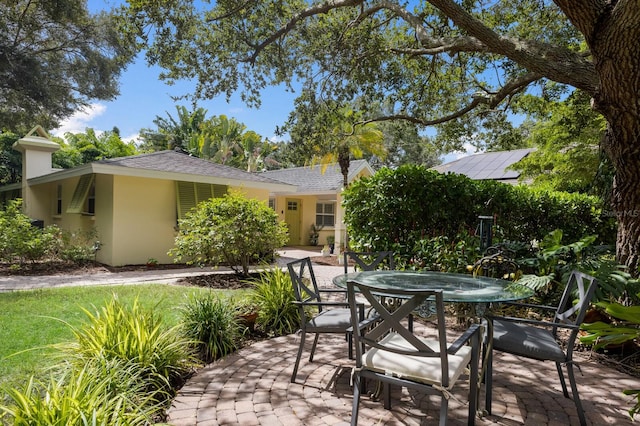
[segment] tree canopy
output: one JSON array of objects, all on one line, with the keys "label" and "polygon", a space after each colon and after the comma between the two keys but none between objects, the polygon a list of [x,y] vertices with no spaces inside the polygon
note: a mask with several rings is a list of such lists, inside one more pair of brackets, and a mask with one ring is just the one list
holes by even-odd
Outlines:
[{"label": "tree canopy", "polygon": [[110,100],[118,94],[118,76],[135,55],[136,44],[123,39],[125,32],[120,31],[111,14],[105,12],[90,16],[84,0],[0,0],[0,114],[0,130],[24,133],[36,123],[46,128],[57,128],[60,121],[74,113],[80,106],[87,105],[91,99]]},{"label": "tree canopy", "polygon": [[251,0],[244,2],[221,0],[212,5],[194,4],[189,0],[174,0],[158,4],[141,0],[132,0],[122,12],[130,29],[148,44],[147,60],[164,68],[167,80],[187,78],[198,81],[194,97],[206,98],[238,91],[249,105],[259,105],[260,91],[268,85],[283,84],[291,88],[298,82],[322,98],[345,104],[359,98],[367,105],[391,104],[394,108],[384,116],[366,117],[370,120],[405,120],[424,126],[438,125],[461,144],[470,140],[485,123],[497,120],[497,114],[513,113],[527,114],[526,94],[559,100],[575,87],[591,97],[593,108],[607,120],[607,129],[602,146],[617,171],[612,192],[612,211],[619,220],[617,257],[637,275],[640,250],[640,114],[640,57],[637,53],[637,42],[640,38],[640,3],[633,0],[525,0],[487,1],[423,0],[418,2],[347,0],[312,2],[297,0]]}]

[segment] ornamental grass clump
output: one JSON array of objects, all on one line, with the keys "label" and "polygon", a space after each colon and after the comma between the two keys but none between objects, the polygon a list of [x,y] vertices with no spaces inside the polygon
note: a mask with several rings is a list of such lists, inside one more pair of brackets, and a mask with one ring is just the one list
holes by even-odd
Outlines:
[{"label": "ornamental grass clump", "polygon": [[0,422],[16,425],[145,425],[153,423],[153,415],[161,409],[158,402],[149,394],[145,392],[145,382],[140,375],[140,370],[133,365],[119,360],[96,360],[88,361],[82,368],[62,368],[52,373],[48,381],[39,381],[32,377],[23,389],[11,389],[7,390],[6,405],[0,406]]},{"label": "ornamental grass clump", "polygon": [[159,400],[166,400],[169,392],[183,382],[192,369],[196,361],[191,349],[191,342],[183,337],[178,326],[167,328],[163,326],[162,317],[152,310],[145,310],[136,299],[131,306],[124,306],[115,296],[105,306],[93,313],[83,309],[89,320],[87,324],[73,330],[75,341],[69,344],[58,345],[62,353],[69,362],[77,366],[82,366],[93,360],[120,360],[126,368],[130,366],[138,370],[138,375],[145,384],[147,393],[157,395]]},{"label": "ornamental grass clump", "polygon": [[227,299],[211,293],[204,295],[191,295],[186,303],[181,307],[182,321],[182,332],[187,338],[195,343],[200,360],[208,363],[235,351],[240,345],[245,328],[240,322],[234,304]]},{"label": "ornamental grass clump", "polygon": [[254,287],[252,297],[260,308],[256,323],[260,328],[269,334],[277,336],[291,333],[299,328],[300,320],[300,316],[298,306],[294,304],[295,296],[291,279],[288,273],[279,268],[272,268],[262,271],[258,279],[253,281]]}]

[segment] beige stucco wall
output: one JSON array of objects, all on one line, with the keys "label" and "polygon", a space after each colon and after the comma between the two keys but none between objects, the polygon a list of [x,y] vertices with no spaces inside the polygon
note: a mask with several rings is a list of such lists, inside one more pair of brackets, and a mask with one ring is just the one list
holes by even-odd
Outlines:
[{"label": "beige stucco wall", "polygon": [[105,241],[102,248],[109,259],[109,264],[116,266],[130,264],[145,264],[151,257],[161,263],[173,263],[173,259],[166,254],[174,245],[176,218],[175,182],[169,180],[115,176],[109,176],[113,183],[111,190],[112,192],[111,204],[101,204],[99,209],[96,205],[96,212],[98,228],[112,235],[112,241]]},{"label": "beige stucco wall", "polygon": [[[284,221],[285,219],[287,204],[287,199],[294,199],[299,200],[300,204],[300,241],[290,241],[290,245],[309,245],[309,237],[311,229],[311,225],[315,224],[316,204],[319,201],[329,201],[327,200],[319,200],[319,196],[315,195],[296,195],[279,195],[275,197],[276,201],[276,210],[279,220]],[[326,239],[328,235],[335,235],[335,227],[324,227],[319,233],[318,245],[322,245],[326,244]],[[338,210],[341,208],[338,203],[336,206]],[[336,197],[329,196],[333,201]],[[335,216],[337,221],[338,215]]]}]

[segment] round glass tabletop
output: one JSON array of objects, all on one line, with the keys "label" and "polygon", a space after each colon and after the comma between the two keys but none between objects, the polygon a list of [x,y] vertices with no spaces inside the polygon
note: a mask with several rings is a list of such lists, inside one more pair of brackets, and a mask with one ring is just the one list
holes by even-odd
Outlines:
[{"label": "round glass tabletop", "polygon": [[419,290],[434,290],[439,289],[443,290],[443,298],[445,302],[458,302],[477,303],[502,302],[518,300],[530,297],[534,294],[533,290],[525,286],[501,279],[464,274],[427,271],[418,271],[382,270],[372,271],[354,272],[333,277],[333,282],[337,287],[346,288],[348,280],[378,288],[383,295],[384,290],[400,289]]}]

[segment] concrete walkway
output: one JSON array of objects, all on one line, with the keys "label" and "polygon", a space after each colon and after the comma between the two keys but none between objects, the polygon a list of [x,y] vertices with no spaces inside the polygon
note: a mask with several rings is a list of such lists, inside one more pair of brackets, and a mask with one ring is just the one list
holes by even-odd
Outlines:
[{"label": "concrete walkway", "polygon": [[[353,362],[346,357],[347,345],[341,337],[322,336],[313,363],[308,363],[309,346],[302,358],[297,383],[289,383],[298,345],[297,335],[290,335],[257,342],[223,359],[208,365],[196,373],[177,394],[168,413],[168,423],[176,426],[251,425],[347,425],[350,420],[352,393],[349,381]],[[494,400],[492,416],[477,419],[478,425],[546,425],[553,426],[576,425],[578,421],[573,401],[563,397],[554,364],[536,362],[496,352],[494,368]],[[622,394],[621,390],[640,387],[639,380],[588,359],[588,354],[578,353],[575,357],[580,363],[583,375],[577,374],[578,387],[589,425],[633,425],[627,413],[634,400]],[[223,272],[190,268],[183,270],[156,270],[71,276],[63,275],[41,277],[0,277],[0,291],[78,285],[151,283],[172,283],[185,276]],[[392,411],[383,410],[382,403],[363,396],[361,402],[360,425],[427,425],[438,424],[439,399],[396,388],[392,395]],[[467,391],[463,380],[449,403],[449,425],[466,425],[467,409],[463,402]],[[286,248],[280,252],[279,263],[283,265],[290,260],[307,256],[320,256],[319,249]],[[343,272],[342,267],[314,265],[314,271],[321,286],[329,286],[333,277]]]}]

